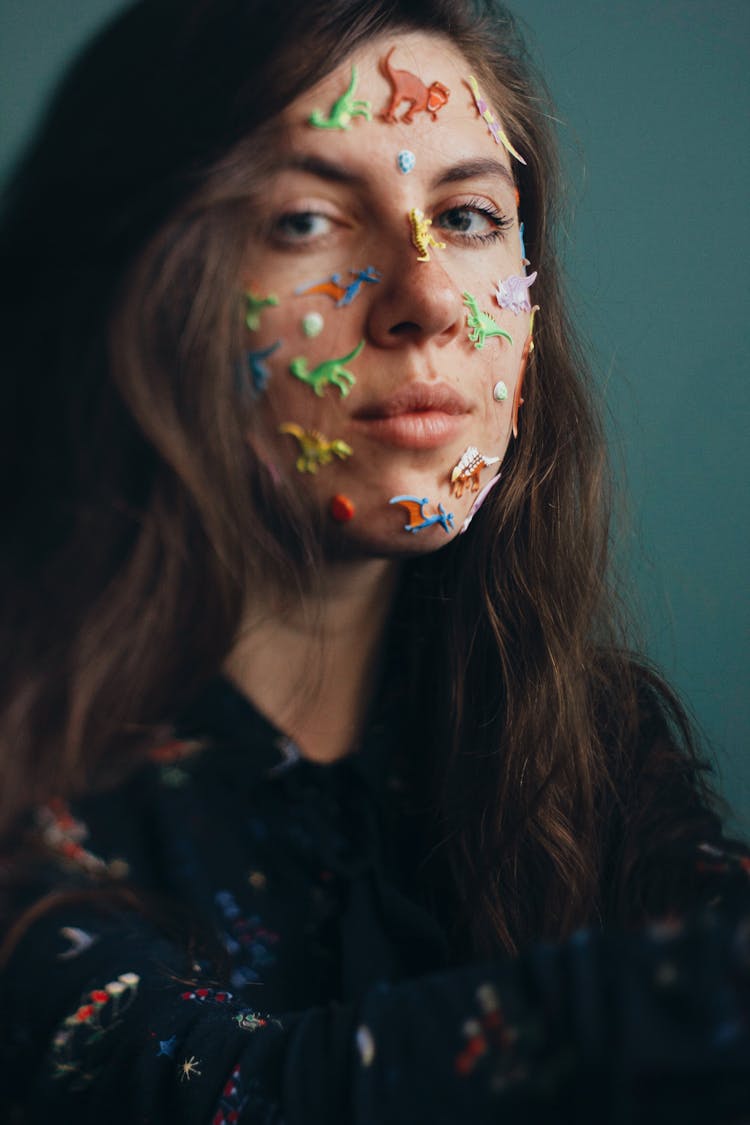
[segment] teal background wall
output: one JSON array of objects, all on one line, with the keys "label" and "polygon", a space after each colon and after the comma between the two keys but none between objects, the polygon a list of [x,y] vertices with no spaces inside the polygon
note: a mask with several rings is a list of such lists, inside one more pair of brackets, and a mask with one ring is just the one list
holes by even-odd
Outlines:
[{"label": "teal background wall", "polygon": [[[555,98],[570,189],[572,216],[563,246],[574,304],[592,347],[605,398],[614,460],[630,496],[618,549],[634,580],[644,646],[686,698],[712,748],[723,791],[734,807],[739,827],[750,834],[750,757],[745,750],[750,723],[748,670],[750,546],[747,487],[750,471],[750,397],[747,356],[750,241],[750,4],[745,0],[576,1],[528,0],[515,7]],[[0,39],[0,178],[6,174],[63,65],[80,43],[123,3],[119,0],[2,0]]]}]

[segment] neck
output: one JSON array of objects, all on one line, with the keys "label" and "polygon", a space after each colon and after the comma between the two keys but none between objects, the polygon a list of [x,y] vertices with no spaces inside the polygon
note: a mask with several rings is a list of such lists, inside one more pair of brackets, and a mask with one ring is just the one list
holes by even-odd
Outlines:
[{"label": "neck", "polygon": [[329,565],[322,577],[322,590],[300,596],[291,604],[280,599],[276,590],[254,590],[254,602],[264,610],[247,613],[237,641],[225,664],[225,673],[268,719],[292,738],[306,757],[319,762],[330,762],[349,754],[358,742],[377,679],[385,631],[398,577],[398,565],[386,560],[372,559]]}]

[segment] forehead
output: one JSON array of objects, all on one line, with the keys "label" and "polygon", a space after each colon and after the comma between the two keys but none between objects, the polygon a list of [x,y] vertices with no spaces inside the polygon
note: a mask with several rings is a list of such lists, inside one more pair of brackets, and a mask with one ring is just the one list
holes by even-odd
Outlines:
[{"label": "forehead", "polygon": [[[391,50],[390,65],[395,70],[405,70],[416,76],[427,86],[437,81],[450,88],[453,96],[456,92],[456,88],[472,69],[469,62],[452,42],[443,36],[414,31],[387,33],[362,45],[334,70],[292,104],[300,108],[317,100],[336,97],[340,94],[342,80],[348,85],[352,65],[357,66],[359,86],[366,87],[367,96],[380,92],[386,99],[390,91],[390,85],[384,71],[384,60]],[[354,96],[362,95],[358,88]]]},{"label": "forehead", "polygon": [[[370,161],[390,160],[393,148],[414,150],[423,169],[442,163],[485,155],[491,157],[510,172],[510,159],[502,146],[494,144],[479,114],[468,81],[473,66],[450,40],[442,36],[416,31],[386,34],[360,47],[333,71],[289,106],[281,118],[285,127],[279,134],[281,146],[297,151],[321,151],[333,157],[362,155]],[[409,108],[408,100],[401,101],[396,123],[383,121],[383,113],[390,103],[394,88],[384,69],[384,60],[393,47],[390,62],[392,70],[406,72],[428,88],[435,82],[449,91],[447,101],[439,106],[436,121],[426,112],[416,112],[411,124],[400,121]],[[327,114],[351,84],[353,66],[358,74],[351,97],[369,103],[372,114],[371,123],[361,118],[353,120],[349,129],[324,130],[311,127],[308,120],[315,110]],[[414,93],[410,76],[404,89],[405,96]]]}]

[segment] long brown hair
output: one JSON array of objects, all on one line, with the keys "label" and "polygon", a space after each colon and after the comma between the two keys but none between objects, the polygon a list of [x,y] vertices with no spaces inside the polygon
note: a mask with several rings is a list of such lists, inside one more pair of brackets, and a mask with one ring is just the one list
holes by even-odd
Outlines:
[{"label": "long brown hair", "polygon": [[[410,734],[419,804],[430,824],[423,875],[460,943],[477,953],[518,949],[535,937],[560,937],[591,921],[634,918],[648,908],[647,878],[632,875],[658,838],[710,827],[709,798],[680,708],[662,685],[624,653],[607,588],[608,478],[586,367],[563,301],[555,251],[558,175],[547,94],[534,76],[512,17],[490,0],[195,0],[136,3],[86,52],[69,76],[7,194],[0,236],[5,311],[4,432],[6,528],[0,644],[3,653],[0,793],[3,823],[10,828],[29,806],[54,794],[76,793],[122,775],[172,716],[221,668],[260,567],[284,567],[292,584],[317,552],[314,527],[291,540],[285,529],[300,526],[290,497],[275,527],[258,520],[268,483],[244,439],[236,407],[235,369],[241,349],[238,291],[249,191],[262,173],[263,133],[278,112],[368,37],[416,27],[447,35],[468,58],[529,164],[516,167],[528,256],[540,273],[534,292],[542,311],[526,382],[519,437],[508,453],[500,482],[467,534],[436,555],[407,564],[397,609],[410,697],[422,701],[420,724]],[[674,818],[661,829],[648,823],[649,795],[670,778]],[[644,713],[650,724],[650,769],[640,772],[635,749],[644,741]],[[602,893],[608,864],[621,875]]]}]

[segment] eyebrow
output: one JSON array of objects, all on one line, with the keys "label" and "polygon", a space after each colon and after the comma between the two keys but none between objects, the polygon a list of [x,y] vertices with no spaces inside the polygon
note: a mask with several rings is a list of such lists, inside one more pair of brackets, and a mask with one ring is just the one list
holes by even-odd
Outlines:
[{"label": "eyebrow", "polygon": [[[356,186],[365,184],[365,177],[340,164],[312,154],[290,154],[282,159],[274,166],[273,171],[294,170],[308,173],[330,182]],[[500,161],[490,158],[479,158],[460,162],[440,172],[433,181],[431,187],[434,188],[484,176],[497,177],[505,181],[511,189],[515,189],[515,183],[509,169]]]},{"label": "eyebrow", "polygon": [[452,166],[439,174],[433,182],[433,188],[470,179],[486,176],[500,177],[513,189],[515,189],[515,182],[509,169],[500,161],[490,158],[477,159],[464,161]]},{"label": "eyebrow", "polygon": [[348,184],[358,186],[364,184],[364,177],[337,163],[315,155],[307,154],[291,154],[278,161],[274,166],[272,171],[294,170],[308,173],[330,182]]}]

